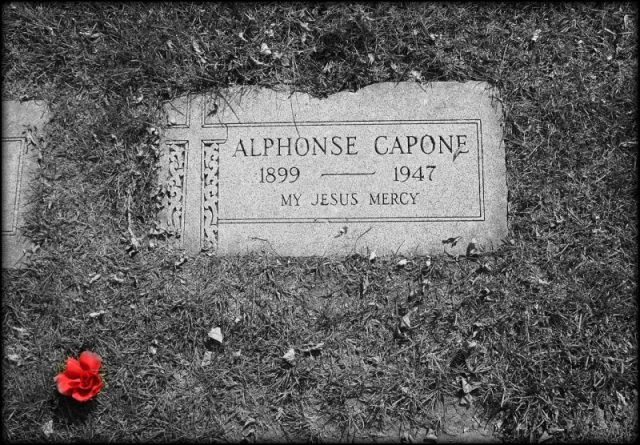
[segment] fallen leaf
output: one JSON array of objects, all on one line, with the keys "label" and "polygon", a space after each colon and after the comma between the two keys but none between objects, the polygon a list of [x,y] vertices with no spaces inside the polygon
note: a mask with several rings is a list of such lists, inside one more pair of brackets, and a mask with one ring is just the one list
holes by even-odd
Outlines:
[{"label": "fallen leaf", "polygon": [[371,252],[369,257],[369,261],[371,262],[375,261],[375,260],[377,256],[375,250]]},{"label": "fallen leaf", "polygon": [[461,398],[459,404],[462,406],[469,406],[472,404],[473,400],[473,396],[470,394],[465,394],[464,397]]},{"label": "fallen leaf", "polygon": [[101,274],[97,273],[89,280],[89,284],[92,284],[101,278]]},{"label": "fallen leaf", "polygon": [[471,392],[472,390],[472,388],[465,378],[461,378],[461,384],[464,394],[467,394]]},{"label": "fallen leaf", "polygon": [[44,434],[47,438],[53,434],[54,433],[53,426],[53,420],[51,419],[43,424],[42,426],[42,430]]},{"label": "fallen leaf", "polygon": [[538,443],[541,443],[546,441],[553,438],[552,437],[552,436],[547,433],[547,431],[544,431],[541,436],[538,440]]},{"label": "fallen leaf", "polygon": [[8,360],[15,363],[19,363],[20,361],[20,356],[17,354],[8,354],[7,356]]},{"label": "fallen leaf", "polygon": [[88,315],[90,318],[94,318],[99,317],[105,314],[106,313],[104,310],[100,310],[100,311],[88,313],[90,314]]},{"label": "fallen leaf", "polygon": [[443,244],[451,244],[452,248],[453,246],[454,248],[457,243],[462,237],[460,236],[456,237],[452,237],[442,241]]},{"label": "fallen leaf", "polygon": [[348,228],[347,226],[343,226],[339,231],[337,235],[334,236],[334,238],[336,238],[346,234],[348,230]]},{"label": "fallen leaf", "polygon": [[402,267],[406,266],[407,262],[408,263],[407,259],[401,259],[397,264],[398,266]]},{"label": "fallen leaf", "polygon": [[212,352],[210,351],[205,351],[201,364],[202,367],[206,367],[207,366],[211,363],[212,357]]},{"label": "fallen leaf", "polygon": [[420,71],[415,70],[411,70],[413,71],[410,71],[410,75],[414,78],[419,81],[422,79],[422,75]]},{"label": "fallen leaf", "polygon": [[369,63],[372,64],[375,62],[375,58],[374,54],[370,53],[368,53],[368,55]]},{"label": "fallen leaf", "polygon": [[198,43],[195,39],[192,39],[192,46],[195,52],[199,55],[203,54],[203,52]]},{"label": "fallen leaf", "polygon": [[175,268],[180,266],[184,263],[186,262],[186,257],[183,257],[174,263]]},{"label": "fallen leaf", "polygon": [[272,53],[272,52],[266,43],[263,43],[261,44],[260,53],[266,55],[271,55]]},{"label": "fallen leaf", "polygon": [[239,32],[238,35],[239,38],[245,42],[249,42],[248,41],[244,36],[244,32]]},{"label": "fallen leaf", "polygon": [[292,348],[290,348],[282,357],[286,362],[292,365],[294,363],[295,359],[295,350]]},{"label": "fallen leaf", "polygon": [[531,38],[532,41],[535,42],[539,39],[541,33],[541,29],[536,29],[534,32],[532,37]]},{"label": "fallen leaf", "polygon": [[150,354],[155,355],[157,352],[157,348],[153,346],[149,346],[148,350]]},{"label": "fallen leaf", "polygon": [[223,336],[220,327],[216,327],[212,329],[211,329],[209,333],[208,332],[208,337],[221,344],[222,344],[223,340]]},{"label": "fallen leaf", "polygon": [[431,428],[429,428],[424,440],[433,441],[437,441],[438,437],[435,433]]},{"label": "fallen leaf", "polygon": [[407,330],[411,329],[410,314],[411,313],[408,313],[402,317],[400,324],[400,328],[406,330]]}]

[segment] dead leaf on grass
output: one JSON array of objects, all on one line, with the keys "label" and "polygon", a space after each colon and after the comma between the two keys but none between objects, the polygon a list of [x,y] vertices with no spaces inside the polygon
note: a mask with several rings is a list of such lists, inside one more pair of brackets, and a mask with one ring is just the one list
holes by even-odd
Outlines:
[{"label": "dead leaf on grass", "polygon": [[407,265],[408,261],[407,259],[402,259],[396,264],[400,267],[403,267]]},{"label": "dead leaf on grass", "polygon": [[290,348],[282,357],[288,364],[293,365],[295,361],[295,350],[292,348]]},{"label": "dead leaf on grass", "polygon": [[400,329],[403,330],[410,330],[411,328],[410,315],[411,314],[410,312],[405,315],[402,318],[400,322]]},{"label": "dead leaf on grass", "polygon": [[415,80],[420,81],[422,80],[422,76],[421,72],[416,70],[413,70],[409,72],[410,76],[414,78]]},{"label": "dead leaf on grass", "polygon": [[204,354],[203,358],[201,362],[201,366],[204,367],[209,366],[212,360],[212,352],[210,351],[205,351]]},{"label": "dead leaf on grass", "polygon": [[48,438],[54,433],[53,426],[53,420],[51,419],[43,424],[42,426],[42,430],[45,436]]},{"label": "dead leaf on grass", "polygon": [[429,428],[425,437],[425,440],[428,441],[437,441],[438,437],[435,433],[433,429]]},{"label": "dead leaf on grass", "polygon": [[222,344],[223,340],[223,336],[220,327],[214,327],[216,328],[212,328],[208,334],[208,337],[220,344]]},{"label": "dead leaf on grass", "polygon": [[91,318],[96,318],[101,316],[105,314],[106,312],[103,310],[99,310],[101,311],[92,312],[87,315]]},{"label": "dead leaf on grass", "polygon": [[101,278],[101,274],[97,273],[91,277],[88,284],[92,284],[97,281]]},{"label": "dead leaf on grass", "polygon": [[377,257],[375,250],[371,252],[369,257],[369,261],[371,262],[375,261],[375,260]]},{"label": "dead leaf on grass", "polygon": [[541,34],[541,29],[536,29],[533,34],[531,38],[532,41],[535,42],[538,40]]},{"label": "dead leaf on grass", "polygon": [[7,359],[11,362],[18,364],[20,363],[20,356],[17,354],[8,354],[7,357]]},{"label": "dead leaf on grass", "polygon": [[458,241],[463,237],[460,236],[456,236],[458,237],[452,237],[442,241],[443,244],[451,244],[451,247],[455,247]]},{"label": "dead leaf on grass", "polygon": [[550,439],[552,439],[552,436],[547,433],[547,431],[544,431],[538,440],[538,443],[542,443]]},{"label": "dead leaf on grass", "polygon": [[343,226],[339,231],[337,235],[334,236],[334,238],[337,238],[346,234],[348,230],[348,228],[347,226]]},{"label": "dead leaf on grass", "polygon": [[269,47],[266,43],[262,43],[261,45],[260,52],[261,54],[266,55],[271,55],[272,53],[272,52]]}]

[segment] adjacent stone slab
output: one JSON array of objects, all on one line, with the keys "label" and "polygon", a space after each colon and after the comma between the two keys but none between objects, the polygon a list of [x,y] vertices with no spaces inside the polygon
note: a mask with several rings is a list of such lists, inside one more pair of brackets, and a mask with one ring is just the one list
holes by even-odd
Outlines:
[{"label": "adjacent stone slab", "polygon": [[[205,249],[222,254],[233,254],[265,249],[292,256],[347,254],[375,250],[378,255],[393,253],[423,254],[447,252],[462,253],[472,239],[487,249],[495,248],[507,234],[507,196],[500,102],[486,83],[476,82],[461,83],[445,82],[425,85],[414,83],[383,83],[317,100],[305,94],[257,88],[230,89],[217,94],[184,96],[165,105],[168,127],[162,136],[162,208],[159,215],[162,227],[177,236],[183,248],[192,253]],[[455,245],[443,244],[443,240],[460,237]]]},{"label": "adjacent stone slab", "polygon": [[20,229],[24,221],[23,215],[29,204],[31,183],[37,167],[37,155],[27,142],[25,130],[28,125],[40,130],[48,120],[48,112],[45,102],[28,101],[30,102],[2,101],[2,268],[19,268],[25,264],[25,251],[31,250],[31,243],[22,234]]}]

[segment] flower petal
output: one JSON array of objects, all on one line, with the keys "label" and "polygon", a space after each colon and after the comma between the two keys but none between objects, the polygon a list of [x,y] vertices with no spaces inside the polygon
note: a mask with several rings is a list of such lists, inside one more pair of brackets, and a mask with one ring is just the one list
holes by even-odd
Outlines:
[{"label": "flower petal", "polygon": [[72,398],[80,402],[85,402],[92,398],[95,394],[94,394],[89,390],[77,390],[72,393]]},{"label": "flower petal", "polygon": [[93,373],[97,373],[101,365],[101,357],[97,354],[93,352],[89,351],[83,351],[79,357],[80,364],[82,368]]},{"label": "flower petal", "polygon": [[70,395],[73,390],[77,388],[80,384],[80,379],[73,379],[69,378],[66,374],[61,373],[55,376],[54,380],[57,384],[57,388],[60,393],[67,396]]},{"label": "flower petal", "polygon": [[90,381],[90,385],[84,385],[75,389],[71,395],[74,399],[80,402],[85,402],[89,400],[95,396],[101,390],[103,386],[103,382],[101,376],[98,374],[96,374],[91,377]]},{"label": "flower petal", "polygon": [[73,379],[75,378],[79,378],[83,375],[83,370],[80,363],[74,357],[70,357],[67,359],[66,366],[64,372],[68,377]]}]

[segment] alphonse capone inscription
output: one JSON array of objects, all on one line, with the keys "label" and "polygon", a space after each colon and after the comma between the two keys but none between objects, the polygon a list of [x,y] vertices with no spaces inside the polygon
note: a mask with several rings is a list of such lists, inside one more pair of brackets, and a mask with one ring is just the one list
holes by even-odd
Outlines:
[{"label": "alphonse capone inscription", "polygon": [[318,255],[348,252],[357,240],[362,248],[376,247],[381,252],[410,250],[421,253],[442,249],[441,240],[455,236],[483,238],[493,243],[506,234],[506,189],[499,117],[481,84],[439,85],[418,96],[415,85],[382,84],[323,100],[254,88],[244,94],[186,96],[170,102],[166,108],[169,126],[163,137],[162,206],[160,221],[181,240],[181,245],[191,252],[207,249],[223,254],[240,253],[259,248],[264,243],[284,255]]}]

